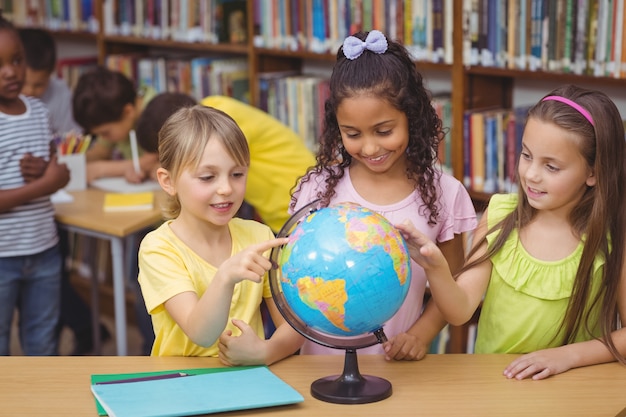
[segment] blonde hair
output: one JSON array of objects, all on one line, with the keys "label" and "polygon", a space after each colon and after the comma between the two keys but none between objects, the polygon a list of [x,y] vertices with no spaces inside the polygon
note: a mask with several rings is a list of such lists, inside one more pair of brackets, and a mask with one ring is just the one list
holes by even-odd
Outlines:
[{"label": "blonde hair", "polygon": [[[172,179],[177,179],[184,170],[196,168],[200,162],[204,150],[209,140],[219,140],[229,155],[236,163],[242,166],[250,166],[250,155],[247,141],[244,134],[234,120],[227,114],[217,109],[200,105],[189,107],[184,107],[172,114],[165,122],[158,135],[158,148],[160,166],[168,171]],[[177,195],[169,198],[162,208],[164,217],[170,219],[176,218],[180,212],[180,202]]]}]

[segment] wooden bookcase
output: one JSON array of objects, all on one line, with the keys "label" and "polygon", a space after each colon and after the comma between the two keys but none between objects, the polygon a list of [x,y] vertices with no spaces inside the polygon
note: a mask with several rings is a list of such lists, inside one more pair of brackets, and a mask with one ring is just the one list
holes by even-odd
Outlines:
[{"label": "wooden bookcase", "polygon": [[[441,64],[426,62],[416,62],[419,70],[442,72],[449,74],[452,106],[452,129],[447,139],[452,143],[452,173],[461,181],[464,169],[463,146],[463,119],[465,111],[493,106],[508,108],[513,107],[513,94],[516,82],[520,80],[552,81],[555,87],[566,83],[594,85],[610,88],[626,87],[626,80],[608,77],[598,77],[541,71],[520,70],[478,66],[466,66],[463,61],[464,35],[463,31],[464,7],[463,0],[453,0],[453,32],[452,36],[453,56],[451,64]],[[146,38],[105,34],[101,22],[98,34],[83,34],[93,41],[99,62],[103,63],[107,55],[122,53],[145,53],[155,50],[176,53],[185,52],[197,54],[219,54],[246,57],[249,65],[249,77],[252,105],[257,103],[259,91],[258,74],[266,72],[292,70],[301,71],[310,61],[321,61],[331,68],[335,58],[335,53],[320,54],[304,51],[292,51],[254,46],[253,36],[256,30],[254,19],[254,0],[247,0],[247,29],[248,37],[246,44],[218,44],[177,42],[166,40],[154,40]],[[464,327],[451,331],[450,352],[465,352]],[[479,210],[488,202],[490,194],[469,191]],[[99,22],[103,21],[103,5],[106,0],[94,0],[95,15]],[[65,32],[58,32],[58,37],[62,41],[63,37],[72,35]],[[80,33],[73,36],[84,36]]]},{"label": "wooden bookcase", "polygon": [[[569,73],[517,70],[478,66],[466,66],[463,62],[463,38],[464,0],[453,0],[453,58],[451,64],[441,64],[421,61],[416,63],[419,69],[426,72],[433,71],[449,74],[453,119],[453,127],[447,139],[452,143],[452,164],[453,174],[461,180],[464,166],[463,149],[463,115],[468,110],[494,106],[509,108],[513,106],[513,92],[517,80],[528,80],[553,81],[555,86],[566,83],[582,83],[608,87],[622,87],[626,85],[625,79],[576,75]],[[185,53],[199,55],[222,55],[247,58],[249,67],[249,76],[252,105],[256,104],[259,92],[258,75],[265,72],[294,70],[301,72],[307,62],[316,61],[324,62],[330,70],[335,59],[335,53],[320,54],[306,51],[292,51],[254,46],[253,37],[255,32],[254,11],[254,0],[247,0],[247,25],[248,39],[245,44],[220,44],[179,42],[167,40],[155,40],[148,38],[105,34],[103,20],[103,3],[115,0],[93,0],[94,14],[100,24],[98,33],[82,32],[73,32],[68,30],[56,31],[55,35],[61,43],[65,39],[78,39],[93,43],[95,52],[100,63],[104,63],[106,56],[113,54],[135,53],[140,54],[158,51],[164,54]],[[472,196],[479,205],[489,200],[489,194],[472,192]]]}]

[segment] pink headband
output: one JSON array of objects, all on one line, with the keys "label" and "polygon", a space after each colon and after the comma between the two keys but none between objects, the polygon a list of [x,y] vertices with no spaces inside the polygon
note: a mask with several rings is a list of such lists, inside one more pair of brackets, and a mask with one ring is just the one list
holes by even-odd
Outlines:
[{"label": "pink headband", "polygon": [[549,96],[545,97],[542,101],[547,101],[552,100],[561,102],[568,105],[577,111],[587,119],[591,125],[595,127],[595,124],[591,115],[588,111],[578,104],[571,100],[564,97],[558,96]]}]

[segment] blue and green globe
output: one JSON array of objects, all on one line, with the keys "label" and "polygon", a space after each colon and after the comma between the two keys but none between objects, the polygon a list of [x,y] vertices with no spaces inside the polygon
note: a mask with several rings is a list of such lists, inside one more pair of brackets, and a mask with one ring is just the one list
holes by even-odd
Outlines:
[{"label": "blue and green globe", "polygon": [[[400,308],[410,287],[411,265],[407,247],[399,231],[380,214],[353,203],[342,203],[294,214],[294,227],[283,234],[288,235],[290,240],[273,258],[278,265],[278,271],[271,275],[271,285],[277,305],[287,320],[300,333],[318,343],[337,348],[360,347],[377,342],[361,342],[358,336],[375,332]],[[349,340],[356,336],[354,343]]]}]

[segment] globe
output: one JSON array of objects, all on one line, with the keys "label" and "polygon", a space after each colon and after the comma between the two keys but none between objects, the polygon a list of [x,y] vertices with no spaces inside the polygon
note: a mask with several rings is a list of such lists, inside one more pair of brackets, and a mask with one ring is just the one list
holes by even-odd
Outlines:
[{"label": "globe", "polygon": [[386,341],[384,325],[399,309],[407,295],[411,278],[411,264],[407,246],[398,230],[380,214],[354,203],[342,203],[320,208],[318,200],[302,208],[291,217],[277,236],[290,238],[288,244],[273,249],[270,257],[276,267],[270,270],[270,286],[278,309],[292,327],[311,341],[329,347],[346,350],[345,372],[341,376],[324,378],[313,383],[312,394],[315,398],[338,403],[360,403],[376,401],[391,396],[391,384],[382,378],[359,375],[356,355],[357,349]]}]

